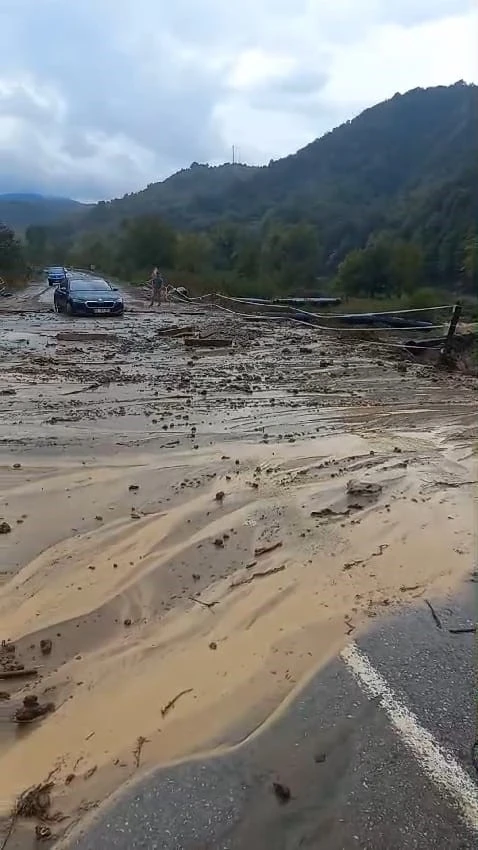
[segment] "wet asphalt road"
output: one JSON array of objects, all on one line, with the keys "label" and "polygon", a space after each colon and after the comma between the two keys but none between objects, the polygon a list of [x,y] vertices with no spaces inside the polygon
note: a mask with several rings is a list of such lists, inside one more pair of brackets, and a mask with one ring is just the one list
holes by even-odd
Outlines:
[{"label": "wet asphalt road", "polygon": [[[363,850],[411,850],[415,848],[439,848],[445,850],[471,850],[478,846],[478,823],[475,831],[462,820],[454,801],[446,797],[421,767],[417,759],[391,725],[379,699],[369,699],[340,658],[318,673],[278,719],[234,751],[211,759],[193,761],[151,774],[118,795],[73,842],[74,850],[140,850],[267,850],[347,850],[354,847]],[[434,606],[444,627],[438,629],[425,603],[379,626],[357,642],[401,702],[415,714],[419,722],[454,757],[475,783],[477,778],[472,762],[472,748],[475,736],[474,683],[474,634],[449,635],[448,628],[468,626],[477,619],[472,583],[463,598]],[[271,790],[274,780],[290,787],[291,801],[282,805]]]}]

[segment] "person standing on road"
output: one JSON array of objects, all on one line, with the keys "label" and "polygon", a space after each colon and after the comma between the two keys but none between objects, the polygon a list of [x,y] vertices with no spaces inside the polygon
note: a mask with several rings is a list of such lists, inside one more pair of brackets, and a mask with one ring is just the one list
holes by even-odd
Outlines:
[{"label": "person standing on road", "polygon": [[151,309],[155,304],[161,305],[164,288],[164,280],[157,266],[153,270],[150,280],[151,288],[151,298],[150,305]]}]

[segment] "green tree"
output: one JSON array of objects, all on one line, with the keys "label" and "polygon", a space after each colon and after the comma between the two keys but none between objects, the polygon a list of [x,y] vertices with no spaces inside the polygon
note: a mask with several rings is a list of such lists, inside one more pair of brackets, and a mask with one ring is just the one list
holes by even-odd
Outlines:
[{"label": "green tree", "polygon": [[48,239],[50,228],[40,225],[32,226],[26,228],[25,235],[26,249],[29,260],[33,263],[40,265],[46,264],[47,260]]},{"label": "green tree", "polygon": [[423,251],[419,245],[401,240],[397,240],[391,247],[390,264],[391,264],[390,275],[392,280],[394,280],[394,287],[396,294],[408,294],[412,293],[419,288],[423,280],[424,262]]},{"label": "green tree", "polygon": [[472,292],[475,292],[478,284],[478,235],[473,232],[469,232],[465,239],[463,249],[463,270],[467,287],[469,287]]},{"label": "green tree", "polygon": [[168,269],[174,268],[176,258],[177,240],[177,235],[173,229],[156,216],[142,216],[137,218],[125,221],[122,225],[118,240],[118,250],[117,257],[126,274],[130,274],[135,271],[143,272],[157,265],[161,268]]},{"label": "green tree", "polygon": [[284,226],[277,224],[272,225],[266,234],[262,247],[260,268],[264,275],[273,277],[281,287],[298,290],[313,286],[322,268],[323,260],[323,252],[317,229],[311,224],[303,222]]},{"label": "green tree", "polygon": [[176,267],[181,270],[193,273],[199,273],[203,272],[210,266],[212,251],[212,244],[210,239],[207,234],[201,233],[182,233],[177,236],[176,255]]},{"label": "green tree", "polygon": [[15,236],[14,232],[6,226],[0,223],[0,276],[8,280],[11,280],[24,275],[26,271],[26,263],[22,244]]},{"label": "green tree", "polygon": [[69,260],[71,265],[86,268],[92,265],[98,269],[106,273],[113,273],[115,261],[114,252],[115,245],[113,237],[101,236],[94,233],[88,233],[83,236],[70,252]]}]

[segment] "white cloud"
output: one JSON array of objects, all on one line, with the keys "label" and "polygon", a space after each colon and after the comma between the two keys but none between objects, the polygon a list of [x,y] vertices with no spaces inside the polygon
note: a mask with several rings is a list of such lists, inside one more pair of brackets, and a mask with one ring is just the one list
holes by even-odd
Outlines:
[{"label": "white cloud", "polygon": [[227,158],[234,142],[242,159],[259,162],[291,152],[371,104],[410,88],[478,79],[476,60],[477,13],[467,0],[312,0],[244,0],[238,5],[218,0],[96,0],[0,0],[0,191],[29,190],[61,193],[87,198],[112,196],[138,188],[196,160],[216,162]]}]

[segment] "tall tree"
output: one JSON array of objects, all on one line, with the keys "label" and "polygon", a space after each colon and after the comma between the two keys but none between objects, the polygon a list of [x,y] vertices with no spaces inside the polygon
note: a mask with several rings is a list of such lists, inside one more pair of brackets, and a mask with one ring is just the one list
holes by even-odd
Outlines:
[{"label": "tall tree", "polygon": [[0,223],[0,275],[8,280],[24,274],[26,269],[25,257],[21,243],[15,236],[14,232],[4,224]]},{"label": "tall tree", "polygon": [[143,216],[124,222],[118,240],[118,259],[127,273],[137,270],[142,272],[156,266],[166,269],[172,269],[175,265],[177,241],[177,235],[171,227],[155,216]]}]

